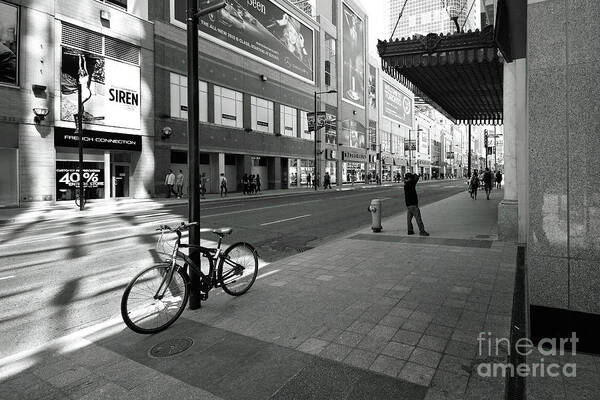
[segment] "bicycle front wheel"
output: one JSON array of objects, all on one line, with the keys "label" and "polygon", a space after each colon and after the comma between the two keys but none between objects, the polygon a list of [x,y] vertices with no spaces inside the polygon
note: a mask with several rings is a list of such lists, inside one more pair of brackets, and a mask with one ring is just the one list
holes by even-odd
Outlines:
[{"label": "bicycle front wheel", "polygon": [[225,250],[220,261],[218,271],[218,279],[223,290],[228,294],[234,296],[239,296],[247,292],[254,282],[256,278],[258,270],[258,257],[254,248],[248,243],[240,242],[234,244]]},{"label": "bicycle front wheel", "polygon": [[165,329],[173,323],[183,312],[187,303],[189,294],[188,289],[188,277],[181,268],[176,268],[171,277],[170,273],[172,268],[170,264],[154,265],[141,272],[128,284],[123,295],[121,303],[121,315],[127,326],[135,332],[143,334],[157,333]]}]

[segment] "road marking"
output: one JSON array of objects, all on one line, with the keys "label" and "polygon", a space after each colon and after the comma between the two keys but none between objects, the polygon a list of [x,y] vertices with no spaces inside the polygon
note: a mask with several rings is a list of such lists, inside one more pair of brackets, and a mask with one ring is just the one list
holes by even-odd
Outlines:
[{"label": "road marking", "polygon": [[283,204],[279,205],[275,205],[263,207],[251,209],[234,211],[222,213],[201,216],[201,219],[227,215],[236,214],[247,212],[264,210],[266,209],[270,209],[291,206],[317,202],[321,202],[323,200],[314,200],[298,202]]},{"label": "road marking", "polygon": [[313,215],[311,214],[306,214],[308,215],[304,215],[290,218],[279,220],[261,224],[261,226],[264,226],[288,221],[306,217]]},{"label": "road marking", "polygon": [[0,277],[0,281],[10,279],[15,277],[15,275],[11,275],[11,276]]}]

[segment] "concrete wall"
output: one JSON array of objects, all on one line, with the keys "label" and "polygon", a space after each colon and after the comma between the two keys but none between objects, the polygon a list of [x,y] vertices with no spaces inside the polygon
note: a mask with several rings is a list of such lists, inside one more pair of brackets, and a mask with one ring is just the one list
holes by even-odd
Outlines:
[{"label": "concrete wall", "polygon": [[529,224],[528,247],[529,294],[531,304],[592,313],[600,313],[600,213],[600,187],[597,183],[600,179],[600,79],[600,27],[597,22],[600,18],[600,2],[577,0],[528,0],[528,46],[527,55],[529,142]]}]

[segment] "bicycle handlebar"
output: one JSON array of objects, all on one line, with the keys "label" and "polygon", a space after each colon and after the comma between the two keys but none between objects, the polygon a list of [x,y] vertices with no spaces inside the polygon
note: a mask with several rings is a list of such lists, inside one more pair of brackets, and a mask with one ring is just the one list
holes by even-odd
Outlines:
[{"label": "bicycle handlebar", "polygon": [[178,227],[173,228],[168,225],[164,224],[165,225],[160,225],[156,230],[156,231],[160,231],[167,230],[173,232],[180,232],[198,224],[197,222],[192,222],[188,223],[182,222],[181,225],[177,226]]}]

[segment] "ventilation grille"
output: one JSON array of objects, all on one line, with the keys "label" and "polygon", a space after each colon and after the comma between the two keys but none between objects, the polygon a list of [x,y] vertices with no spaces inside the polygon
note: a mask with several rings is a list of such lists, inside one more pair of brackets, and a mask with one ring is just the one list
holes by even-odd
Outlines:
[{"label": "ventilation grille", "polygon": [[137,47],[122,41],[109,37],[105,37],[100,34],[63,23],[62,26],[62,44],[71,47],[97,54],[102,55],[139,66],[140,64],[140,49]]},{"label": "ventilation grille", "polygon": [[63,23],[62,28],[62,44],[78,48],[87,51],[99,54],[102,54],[102,35],[89,31],[85,30]]},{"label": "ventilation grille", "polygon": [[140,50],[136,47],[122,41],[114,39],[109,37],[105,37],[105,55],[118,60],[127,62],[132,64],[139,65],[140,54]]}]

